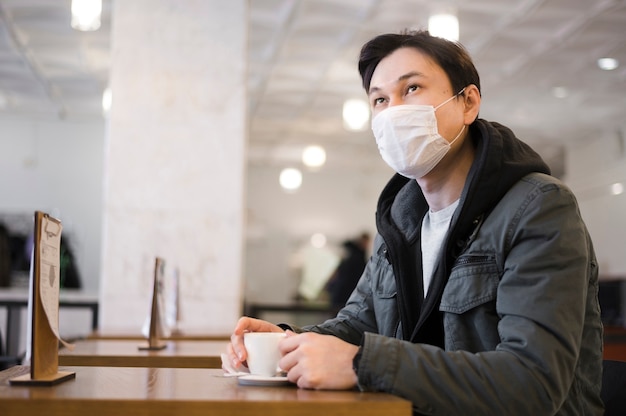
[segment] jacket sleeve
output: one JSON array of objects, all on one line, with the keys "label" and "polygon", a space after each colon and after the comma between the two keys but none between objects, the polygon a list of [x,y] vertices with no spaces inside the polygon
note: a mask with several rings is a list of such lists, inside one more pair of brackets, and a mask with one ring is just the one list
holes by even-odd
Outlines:
[{"label": "jacket sleeve", "polygon": [[519,192],[506,196],[497,208],[506,219],[504,230],[480,230],[500,235],[503,251],[498,253],[502,274],[498,285],[495,309],[499,319],[497,328],[500,340],[493,350],[480,352],[448,351],[429,345],[415,344],[370,333],[365,335],[358,374],[359,386],[362,390],[386,391],[411,400],[417,412],[425,414],[490,414],[525,415],[554,414],[563,404],[572,385],[581,346],[590,267],[595,267],[592,250],[572,192],[556,182],[549,181],[540,185],[527,183],[514,187]]}]

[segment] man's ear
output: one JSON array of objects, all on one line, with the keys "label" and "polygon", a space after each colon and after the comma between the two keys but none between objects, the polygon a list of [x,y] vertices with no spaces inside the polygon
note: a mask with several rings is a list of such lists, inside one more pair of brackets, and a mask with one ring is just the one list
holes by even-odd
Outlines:
[{"label": "man's ear", "polygon": [[468,125],[474,122],[478,116],[479,110],[480,110],[481,98],[478,88],[473,84],[468,85],[463,93],[463,97],[465,106],[464,115],[464,123]]}]

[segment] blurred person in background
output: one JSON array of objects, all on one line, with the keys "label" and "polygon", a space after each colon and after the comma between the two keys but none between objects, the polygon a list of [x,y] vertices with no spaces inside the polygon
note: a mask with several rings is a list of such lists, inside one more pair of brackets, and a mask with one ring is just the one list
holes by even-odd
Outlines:
[{"label": "blurred person in background", "polygon": [[344,254],[340,263],[335,271],[327,283],[326,288],[332,308],[339,309],[344,306],[350,295],[356,286],[366,266],[368,252],[370,241],[370,234],[364,231],[358,238],[347,240],[343,243]]}]

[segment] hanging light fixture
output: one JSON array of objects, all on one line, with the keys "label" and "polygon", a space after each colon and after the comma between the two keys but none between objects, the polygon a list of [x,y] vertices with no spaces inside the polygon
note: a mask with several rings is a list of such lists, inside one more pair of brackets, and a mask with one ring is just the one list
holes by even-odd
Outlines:
[{"label": "hanging light fixture", "polygon": [[72,0],[71,7],[71,27],[76,30],[85,31],[94,31],[100,28],[101,24],[102,0]]},{"label": "hanging light fixture", "polygon": [[616,196],[622,194],[624,191],[624,186],[622,183],[618,182],[611,185],[611,194]]},{"label": "hanging light fixture", "polygon": [[365,101],[361,99],[347,99],[343,105],[343,118],[344,126],[347,130],[356,131],[363,131],[367,126],[370,116],[369,104]]},{"label": "hanging light fixture", "polygon": [[459,22],[455,12],[450,10],[434,13],[428,18],[428,31],[433,36],[440,37],[455,42],[459,40]]},{"label": "hanging light fixture", "polygon": [[299,169],[293,168],[286,168],[281,171],[279,178],[279,183],[283,189],[289,192],[293,192],[297,190],[301,186],[302,182],[302,174]]},{"label": "hanging light fixture", "polygon": [[323,147],[316,145],[310,145],[305,148],[302,153],[302,161],[304,165],[310,168],[319,168],[325,164],[326,158],[326,153]]},{"label": "hanging light fixture", "polygon": [[610,71],[615,69],[619,67],[619,62],[616,58],[604,57],[606,58],[601,58],[597,60],[597,66],[603,70]]}]

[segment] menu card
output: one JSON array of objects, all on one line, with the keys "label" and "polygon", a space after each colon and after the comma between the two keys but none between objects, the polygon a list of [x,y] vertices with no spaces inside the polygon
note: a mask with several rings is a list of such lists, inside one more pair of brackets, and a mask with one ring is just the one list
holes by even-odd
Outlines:
[{"label": "menu card", "polygon": [[46,385],[52,385],[76,377],[74,372],[58,372],[58,341],[69,349],[73,349],[73,345],[66,343],[60,338],[58,326],[59,316],[60,264],[60,243],[62,228],[62,222],[38,210],[35,214],[34,229],[34,247],[31,265],[31,274],[29,300],[29,323],[30,357],[31,366],[29,374],[9,380],[11,385],[27,384]]},{"label": "menu card", "polygon": [[166,323],[164,317],[163,290],[163,282],[165,265],[165,261],[161,257],[156,257],[155,261],[154,274],[150,312],[145,327],[147,327],[147,345],[140,345],[139,350],[160,350],[166,348],[166,344],[159,341],[164,337],[169,336],[169,328],[166,327]]},{"label": "menu card", "polygon": [[41,220],[41,229],[38,249],[40,262],[39,275],[39,294],[44,311],[49,325],[52,332],[59,341],[68,349],[73,350],[74,346],[62,340],[59,334],[59,303],[60,281],[60,245],[62,226],[60,221],[43,213]]}]

